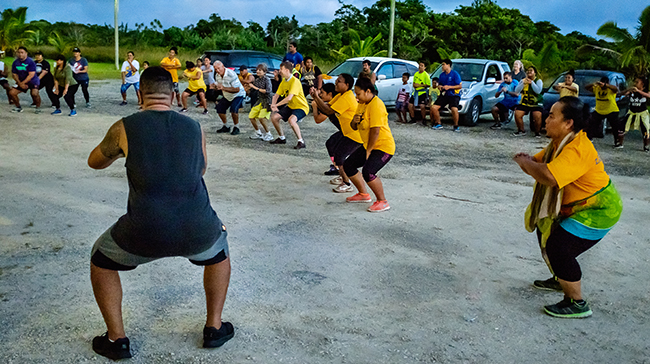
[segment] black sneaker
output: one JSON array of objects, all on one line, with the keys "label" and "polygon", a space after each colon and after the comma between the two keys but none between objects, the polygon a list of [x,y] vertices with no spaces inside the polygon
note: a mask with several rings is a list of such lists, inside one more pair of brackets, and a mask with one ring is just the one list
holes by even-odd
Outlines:
[{"label": "black sneaker", "polygon": [[548,290],[558,291],[562,291],[562,289],[559,282],[557,281],[555,277],[552,277],[548,279],[543,281],[541,280],[535,280],[533,284],[534,287],[539,289]]},{"label": "black sneaker", "polygon": [[217,330],[215,327],[204,327],[203,332],[203,348],[216,348],[221,346],[224,344],[234,336],[234,328],[232,324],[228,322],[222,322],[221,328]]},{"label": "black sneaker", "polygon": [[122,101],[120,104],[120,106],[124,106],[128,104],[127,103],[126,101]]},{"label": "black sneaker", "polygon": [[295,147],[294,145],[294,149],[302,149],[306,148],[305,143],[299,141]]},{"label": "black sneaker", "polygon": [[513,136],[524,136],[527,134],[525,133],[527,132],[523,131],[518,130],[518,131],[513,133]]},{"label": "black sneaker", "polygon": [[132,356],[130,352],[130,343],[128,338],[121,338],[112,343],[108,338],[108,334],[106,331],[105,335],[97,336],[93,339],[92,346],[93,350],[98,354],[113,360],[117,360],[122,359],[131,358]]},{"label": "black sneaker", "polygon": [[500,123],[495,123],[494,125],[490,126],[490,129],[494,130],[498,130],[502,127]]},{"label": "black sneaker", "polygon": [[226,133],[230,132],[230,128],[224,125],[222,128],[217,130],[216,132],[219,133]]},{"label": "black sneaker", "polygon": [[234,126],[232,130],[231,135],[236,135],[240,134],[240,131],[238,127]]},{"label": "black sneaker", "polygon": [[589,306],[587,302],[583,300],[578,302],[565,296],[563,300],[553,305],[544,306],[544,311],[549,315],[554,317],[563,318],[584,318],[588,317],[592,315],[592,311]]},{"label": "black sneaker", "polygon": [[287,144],[286,139],[282,139],[278,137],[278,138],[272,141],[270,141],[270,144]]},{"label": "black sneaker", "polygon": [[324,172],[324,175],[332,176],[333,175],[339,175],[340,173],[338,169],[333,165],[330,165],[330,169],[328,171]]}]

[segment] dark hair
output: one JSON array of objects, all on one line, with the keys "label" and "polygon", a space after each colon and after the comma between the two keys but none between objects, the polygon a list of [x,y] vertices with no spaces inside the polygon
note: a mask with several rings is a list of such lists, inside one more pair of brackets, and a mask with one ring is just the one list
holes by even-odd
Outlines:
[{"label": "dark hair", "polygon": [[434,82],[439,82],[439,78],[438,77],[434,77],[431,79],[432,82],[436,81]]},{"label": "dark hair", "polygon": [[375,87],[370,80],[371,79],[365,78],[358,78],[356,82],[355,87],[359,88],[363,91],[370,91],[374,93],[375,91]]},{"label": "dark hair", "polygon": [[297,47],[297,43],[295,41],[291,41],[290,44],[291,45],[293,45],[296,49]]},{"label": "dark hair", "polygon": [[248,67],[244,65],[241,65],[239,69],[240,71],[240,72],[244,70],[247,70],[248,72]]},{"label": "dark hair", "polygon": [[405,71],[402,75],[403,78],[405,76],[410,78],[411,74],[410,76],[410,73],[406,72]]},{"label": "dark hair", "polygon": [[26,52],[28,52],[27,48],[23,46],[20,46],[16,49],[18,50],[22,49],[23,50]]},{"label": "dark hair", "polygon": [[128,50],[127,55],[130,54],[132,54],[134,57],[135,55],[133,51],[129,51]]},{"label": "dark hair", "polygon": [[178,54],[178,50],[177,47],[174,46],[170,48],[169,51],[173,51],[172,50],[177,54]]},{"label": "dark hair", "polygon": [[362,62],[362,64],[369,64],[367,65],[371,66],[371,61],[367,59],[364,59]]},{"label": "dark hair", "polygon": [[211,58],[210,57],[206,55],[206,56],[203,57],[203,60],[208,59],[209,59],[211,63]]},{"label": "dark hair", "polygon": [[348,87],[348,91],[349,90],[353,89],[354,85],[354,80],[353,76],[347,73],[343,73],[338,76],[343,77],[344,81]]},{"label": "dark hair", "polygon": [[527,67],[526,70],[527,70],[531,68],[535,71],[536,78],[539,74],[539,73],[537,69],[534,65],[531,65]]},{"label": "dark hair", "polygon": [[289,61],[285,61],[281,63],[280,67],[288,70],[292,70],[294,67],[293,63]]},{"label": "dark hair", "polygon": [[607,84],[609,83],[609,78],[607,76],[603,76],[602,78],[601,76],[600,82]]},{"label": "dark hair", "polygon": [[145,65],[150,65],[148,61],[144,61],[143,64],[143,65],[147,64]]},{"label": "dark hair", "polygon": [[196,67],[194,63],[190,61],[186,61],[185,64],[187,69],[195,68]]},{"label": "dark hair", "polygon": [[419,64],[417,65],[422,64],[426,66],[426,63],[422,60],[421,59],[418,63]]},{"label": "dark hair", "polygon": [[313,62],[313,58],[308,56],[309,57],[305,57],[304,60],[305,63],[307,61],[310,60]]},{"label": "dark hair", "polygon": [[504,77],[507,76],[512,76],[512,72],[508,71],[504,72]]},{"label": "dark hair", "polygon": [[167,70],[159,66],[150,67],[143,71],[140,80],[140,88],[142,95],[154,94],[158,93],[169,94],[173,94],[173,85],[171,75]]},{"label": "dark hair", "polygon": [[335,89],[335,85],[331,83],[327,83],[322,86],[322,91],[323,91],[327,93],[332,94],[332,96],[335,96],[337,93]]},{"label": "dark hair", "polygon": [[38,50],[39,51],[36,51],[34,55],[43,55],[42,51]]},{"label": "dark hair", "polygon": [[451,66],[453,64],[451,60],[452,59],[450,59],[448,58],[444,59],[440,62]]},{"label": "dark hair", "polygon": [[643,87],[642,91],[647,92],[648,92],[649,87],[648,86],[648,77],[640,75],[635,78],[636,79],[638,79],[642,81],[644,86]]},{"label": "dark hair", "polygon": [[571,76],[575,79],[575,70],[572,69],[570,70],[566,73],[566,75],[570,75]]},{"label": "dark hair", "polygon": [[589,115],[590,115],[590,105],[582,102],[579,98],[572,96],[566,96],[559,99],[558,103],[561,105],[560,111],[565,120],[573,119],[573,131],[577,132],[587,127]]},{"label": "dark hair", "polygon": [[56,56],[55,61],[61,60],[62,61],[66,62],[66,57],[64,55],[60,54]]}]

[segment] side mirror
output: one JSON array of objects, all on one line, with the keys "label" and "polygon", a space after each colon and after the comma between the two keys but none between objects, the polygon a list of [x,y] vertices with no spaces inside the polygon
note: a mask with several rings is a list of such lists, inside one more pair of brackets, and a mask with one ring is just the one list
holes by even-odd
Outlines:
[{"label": "side mirror", "polygon": [[385,80],[387,78],[385,74],[384,76],[382,73],[382,75],[378,75],[377,78],[379,80]]},{"label": "side mirror", "polygon": [[496,83],[496,79],[497,78],[491,77],[486,80],[486,84]]}]

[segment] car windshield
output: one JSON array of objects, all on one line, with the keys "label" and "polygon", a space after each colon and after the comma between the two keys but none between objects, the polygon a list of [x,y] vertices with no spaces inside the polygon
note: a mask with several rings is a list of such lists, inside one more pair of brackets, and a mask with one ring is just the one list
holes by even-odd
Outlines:
[{"label": "car windshield", "polygon": [[[476,81],[480,81],[482,78],[484,66],[483,64],[469,63],[462,63],[458,62],[452,64],[452,69],[459,73],[462,81],[470,81],[468,82]],[[442,66],[439,66],[433,74],[432,77],[439,77],[442,72]]]},{"label": "car windshield", "polygon": [[[338,66],[328,73],[328,75],[335,77],[341,74],[346,73],[351,75],[356,78],[363,68],[362,63],[364,61],[351,61],[349,60],[342,63]],[[375,70],[379,62],[371,62],[371,70]]]},{"label": "car windshield", "polygon": [[[574,81],[579,87],[579,96],[594,96],[594,93],[586,89],[586,85],[588,85],[600,81],[603,75],[591,75],[577,74]],[[564,75],[560,75],[553,83],[551,87],[549,88],[548,93],[557,94],[559,92],[552,88],[560,83],[564,82]]]}]

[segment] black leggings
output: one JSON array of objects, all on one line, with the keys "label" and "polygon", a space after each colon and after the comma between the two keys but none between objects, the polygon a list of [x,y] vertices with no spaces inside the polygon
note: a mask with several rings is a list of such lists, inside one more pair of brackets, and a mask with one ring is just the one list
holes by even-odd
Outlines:
[{"label": "black leggings", "polygon": [[334,153],[336,149],[337,146],[343,137],[343,135],[341,131],[337,131],[337,132],[331,135],[328,139],[325,144],[329,155],[332,159],[334,157]]},{"label": "black leggings", "polygon": [[85,99],[86,103],[89,103],[89,94],[88,90],[89,80],[84,80],[86,81],[77,81],[79,86],[81,87],[83,95]]},{"label": "black leggings", "polygon": [[568,232],[559,225],[551,234],[547,241],[546,248],[546,252],[553,271],[558,278],[570,282],[576,282],[581,280],[582,273],[579,264],[575,258],[592,247],[601,240],[589,240],[578,237]]},{"label": "black leggings", "polygon": [[351,177],[357,174],[359,167],[363,167],[362,172],[363,177],[366,182],[370,182],[376,179],[378,171],[385,166],[392,157],[392,155],[379,150],[372,150],[368,159],[366,161],[366,149],[362,146],[361,146],[353,152],[344,162],[344,170],[347,176]]},{"label": "black leggings", "polygon": [[53,90],[54,84],[54,83],[49,82],[51,83],[41,83],[39,87],[39,90],[45,88],[47,95],[53,106],[56,106],[54,102],[58,101],[58,96],[54,94]]},{"label": "black leggings", "polygon": [[346,159],[355,151],[363,145],[345,136],[343,136],[340,141],[336,146],[334,153],[334,161],[335,165],[339,166],[343,165]]},{"label": "black leggings", "polygon": [[[75,85],[69,85],[67,94],[63,97],[70,110],[74,110],[74,105],[75,103],[74,98],[77,91],[79,87],[79,83]],[[60,92],[56,96],[55,100],[52,100],[54,106],[58,109],[60,108],[60,100],[62,93],[63,95],[64,87],[59,85],[58,90]]]},{"label": "black leggings", "polygon": [[587,134],[589,138],[604,138],[603,127],[603,123],[606,118],[612,128],[612,134],[614,135],[615,141],[621,130],[625,130],[621,126],[618,117],[619,112],[613,112],[609,114],[602,115],[594,111],[591,115],[588,126]]}]

